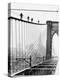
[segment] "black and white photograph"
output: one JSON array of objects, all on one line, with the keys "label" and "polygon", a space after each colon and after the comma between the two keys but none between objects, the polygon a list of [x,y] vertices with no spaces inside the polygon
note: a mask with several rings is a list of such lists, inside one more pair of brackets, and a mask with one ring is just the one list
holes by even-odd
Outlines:
[{"label": "black and white photograph", "polygon": [[8,75],[9,77],[16,76],[23,76],[21,75],[26,76],[24,75],[28,76],[35,75],[33,76],[38,75],[53,75],[58,74],[58,69],[57,67],[59,58],[57,57],[59,56],[58,53],[58,46],[59,28],[58,14],[59,8],[58,6],[52,5],[30,4],[13,3],[9,3],[8,6]]},{"label": "black and white photograph", "polygon": [[0,80],[59,80],[60,78],[60,0],[0,0]]}]

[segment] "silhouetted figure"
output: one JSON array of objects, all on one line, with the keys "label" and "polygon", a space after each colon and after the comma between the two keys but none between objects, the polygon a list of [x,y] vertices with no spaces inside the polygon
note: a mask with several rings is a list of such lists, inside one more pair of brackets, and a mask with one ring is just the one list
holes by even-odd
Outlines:
[{"label": "silhouetted figure", "polygon": [[31,18],[31,22],[33,22],[33,18]]},{"label": "silhouetted figure", "polygon": [[20,19],[22,19],[23,18],[23,14],[21,13],[20,15]]},{"label": "silhouetted figure", "polygon": [[27,19],[29,22],[29,18],[30,18],[28,15]]}]

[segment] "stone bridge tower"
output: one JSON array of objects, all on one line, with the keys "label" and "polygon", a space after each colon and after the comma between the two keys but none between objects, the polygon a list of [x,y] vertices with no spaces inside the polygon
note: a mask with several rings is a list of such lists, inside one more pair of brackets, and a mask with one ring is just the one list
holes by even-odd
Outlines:
[{"label": "stone bridge tower", "polygon": [[59,26],[58,22],[54,21],[48,21],[46,22],[47,26],[47,38],[46,51],[46,59],[50,59],[52,56],[52,39],[54,34],[57,33],[58,36],[58,26]]}]

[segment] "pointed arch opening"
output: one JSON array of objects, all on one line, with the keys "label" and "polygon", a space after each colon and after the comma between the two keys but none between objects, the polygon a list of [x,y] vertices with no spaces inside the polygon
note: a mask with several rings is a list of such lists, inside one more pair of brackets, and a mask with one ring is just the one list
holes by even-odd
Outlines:
[{"label": "pointed arch opening", "polygon": [[58,57],[58,44],[59,40],[58,42],[58,37],[57,33],[55,33],[52,38],[52,57]]}]

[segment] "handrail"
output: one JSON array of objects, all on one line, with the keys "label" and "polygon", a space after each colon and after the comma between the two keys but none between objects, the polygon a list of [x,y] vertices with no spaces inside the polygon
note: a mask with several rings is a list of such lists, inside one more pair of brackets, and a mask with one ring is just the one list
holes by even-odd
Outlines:
[{"label": "handrail", "polygon": [[25,59],[31,59],[29,58],[16,58],[16,60],[21,60],[19,59],[26,61],[24,62],[31,63]]}]

